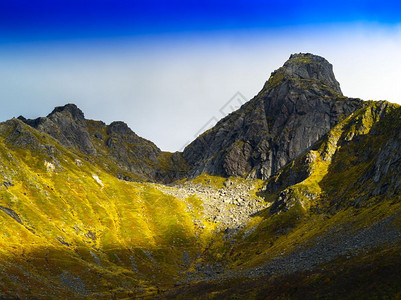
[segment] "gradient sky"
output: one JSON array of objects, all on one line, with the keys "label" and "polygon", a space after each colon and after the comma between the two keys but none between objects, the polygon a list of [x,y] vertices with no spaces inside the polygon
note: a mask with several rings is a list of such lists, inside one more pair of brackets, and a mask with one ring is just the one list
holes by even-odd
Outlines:
[{"label": "gradient sky", "polygon": [[54,107],[74,102],[83,110],[87,118],[99,119],[109,123],[115,120],[123,120],[139,135],[155,142],[161,149],[172,151],[179,150],[203,129],[222,117],[228,110],[220,110],[238,91],[248,99],[257,94],[271,73],[285,62],[291,53],[308,52],[323,56],[333,64],[335,73],[345,95],[365,99],[384,99],[401,104],[401,1],[219,1],[203,0],[175,1],[63,0],[41,1],[0,0],[0,121],[21,115],[30,118],[47,115]]}]

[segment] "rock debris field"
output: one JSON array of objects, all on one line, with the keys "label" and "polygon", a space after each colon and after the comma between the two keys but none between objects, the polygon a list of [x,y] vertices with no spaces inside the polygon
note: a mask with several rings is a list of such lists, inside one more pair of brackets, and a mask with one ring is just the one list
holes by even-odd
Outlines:
[{"label": "rock debris field", "polygon": [[[174,196],[186,202],[189,210],[193,209],[191,204],[185,200],[189,197],[194,196],[198,197],[202,201],[203,209],[203,219],[206,219],[217,224],[217,231],[224,230],[228,233],[235,233],[240,229],[244,228],[249,221],[251,216],[270,206],[270,203],[266,203],[263,198],[251,194],[255,187],[252,182],[242,182],[238,183],[227,179],[223,188],[217,188],[210,186],[188,182],[171,187],[167,187],[162,185],[153,185],[164,193]],[[201,220],[195,220],[201,228],[204,227]]]}]

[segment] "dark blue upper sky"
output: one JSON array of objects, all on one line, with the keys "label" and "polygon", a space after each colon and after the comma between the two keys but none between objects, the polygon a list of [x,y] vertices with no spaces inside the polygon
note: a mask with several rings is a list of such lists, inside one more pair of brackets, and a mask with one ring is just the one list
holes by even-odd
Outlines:
[{"label": "dark blue upper sky", "polygon": [[401,1],[362,1],[358,0],[318,1],[310,1],[300,0],[296,1],[226,0],[219,1],[209,0],[168,1],[156,0],[39,0],[32,1],[20,0],[1,0],[0,5],[0,41],[4,43],[11,42],[47,40],[62,40],[69,39],[137,36],[161,33],[165,34],[235,30],[260,29],[271,29],[304,25],[357,22],[375,22],[390,25],[401,22]]}]

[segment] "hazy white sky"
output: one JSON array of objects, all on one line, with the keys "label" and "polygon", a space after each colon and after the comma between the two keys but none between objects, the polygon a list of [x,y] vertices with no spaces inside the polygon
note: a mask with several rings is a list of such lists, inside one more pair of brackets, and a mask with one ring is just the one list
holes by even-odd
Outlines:
[{"label": "hazy white sky", "polygon": [[335,74],[346,96],[378,100],[384,99],[401,104],[401,27],[354,23],[350,25],[335,24],[310,27],[283,28],[274,31],[262,30],[236,31],[229,34],[216,32],[196,35],[178,34],[174,37],[159,35],[155,37],[76,40],[59,43],[55,41],[30,43],[29,47],[22,43],[0,47],[0,121],[21,115],[30,118],[47,115],[54,107],[68,103],[75,103],[83,110],[87,118],[102,120],[109,123],[115,120],[125,121],[137,134],[152,141],[163,150],[173,151],[180,150],[212,118],[220,119],[224,115],[218,110],[238,91],[249,99],[256,95],[272,72],[283,64],[292,53],[307,52],[323,56],[333,64]]}]

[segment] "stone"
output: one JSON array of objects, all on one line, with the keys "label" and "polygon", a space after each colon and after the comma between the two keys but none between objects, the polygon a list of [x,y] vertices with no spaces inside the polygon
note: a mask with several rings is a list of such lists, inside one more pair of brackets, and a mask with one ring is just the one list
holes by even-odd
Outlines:
[{"label": "stone", "polygon": [[184,149],[183,156],[190,166],[189,176],[194,177],[204,173],[226,177],[233,176],[268,179],[292,160],[307,150],[318,141],[334,126],[344,117],[362,107],[362,100],[347,98],[343,96],[339,85],[335,78],[331,64],[321,57],[310,54],[295,54],[280,68],[274,72],[259,94],[236,111],[221,120],[210,130],[195,140]]},{"label": "stone", "polygon": [[97,154],[90,138],[83,112],[74,104],[68,104],[64,106],[57,107],[46,117],[42,117],[32,120],[21,117],[20,120],[38,130],[48,134],[60,142],[64,146],[68,148],[75,148],[87,154]]}]

